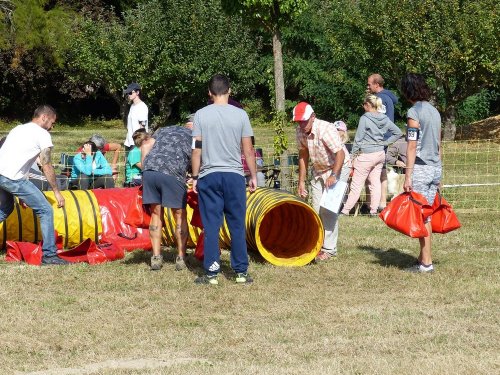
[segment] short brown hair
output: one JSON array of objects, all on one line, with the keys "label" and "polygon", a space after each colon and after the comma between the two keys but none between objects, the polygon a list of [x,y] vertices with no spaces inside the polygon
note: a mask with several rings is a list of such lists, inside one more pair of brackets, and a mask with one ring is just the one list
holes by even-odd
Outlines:
[{"label": "short brown hair", "polygon": [[376,73],[374,73],[370,75],[369,78],[372,78],[372,81],[377,84],[381,87],[383,87],[385,82],[383,78],[380,74]]},{"label": "short brown hair", "polygon": [[149,133],[143,128],[142,128],[135,131],[132,136],[134,143],[137,147],[141,147],[142,142],[145,140],[149,139],[150,137]]},{"label": "short brown hair", "polygon": [[52,106],[44,104],[45,105],[41,105],[36,108],[33,115],[33,119],[38,118],[43,115],[46,115],[50,117],[57,117],[57,113],[55,109]]}]

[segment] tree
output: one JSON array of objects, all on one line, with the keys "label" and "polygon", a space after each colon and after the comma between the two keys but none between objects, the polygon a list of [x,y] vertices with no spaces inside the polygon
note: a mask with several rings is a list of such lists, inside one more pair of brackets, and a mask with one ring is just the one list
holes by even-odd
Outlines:
[{"label": "tree", "polygon": [[62,75],[61,70],[64,64],[64,52],[67,48],[70,35],[73,13],[70,9],[47,0],[1,0],[0,5],[0,69],[2,81],[0,96],[0,110],[11,113],[23,113],[27,111],[31,112],[33,106],[47,98],[48,93],[57,91],[54,77]]},{"label": "tree", "polygon": [[162,118],[157,121],[164,123],[169,116],[174,103],[180,103],[181,109],[193,110],[206,103],[207,82],[214,73],[219,72],[229,75],[235,83],[233,87],[236,94],[250,92],[258,74],[256,70],[258,49],[246,30],[242,27],[240,17],[229,17],[223,13],[218,0],[197,0],[193,1],[177,0],[151,0],[123,13],[122,18],[102,19],[84,18],[75,36],[69,57],[72,79],[95,88],[102,88],[122,106],[122,115],[125,114],[126,105],[122,95],[122,88],[131,81],[136,81],[141,84],[150,104],[157,106]]},{"label": "tree", "polygon": [[[350,56],[347,60],[338,55],[336,48],[332,47],[333,42],[337,36],[336,29],[332,29],[340,22],[330,2],[325,2],[321,0],[310,0],[309,7],[300,15],[282,29],[283,42],[287,47],[284,53],[286,62],[285,73],[286,89],[290,99],[295,103],[302,100],[312,103],[315,110],[321,118],[333,121],[340,119],[346,121],[351,117],[351,123],[357,121],[356,114],[360,112],[360,100],[366,88],[366,63]],[[356,49],[356,39],[345,42],[350,44],[349,50]]]},{"label": "tree", "polygon": [[223,7],[230,13],[242,15],[249,23],[255,27],[260,28],[272,37],[274,64],[275,107],[277,112],[284,112],[285,108],[285,88],[283,72],[283,56],[282,47],[281,28],[286,24],[296,17],[308,6],[308,0],[222,0]]},{"label": "tree", "polygon": [[445,139],[454,139],[456,130],[455,119],[457,105],[470,96],[479,92],[486,87],[499,87],[500,62],[498,58],[499,44],[499,3],[494,0],[450,0],[446,1],[432,0],[388,0],[381,2],[374,2],[370,0],[340,0],[329,3],[327,15],[331,28],[327,35],[330,42],[334,57],[343,67],[353,64],[358,74],[367,69],[372,72],[379,72],[393,82],[398,82],[404,73],[413,71],[425,74],[434,90],[437,106],[443,118]]}]

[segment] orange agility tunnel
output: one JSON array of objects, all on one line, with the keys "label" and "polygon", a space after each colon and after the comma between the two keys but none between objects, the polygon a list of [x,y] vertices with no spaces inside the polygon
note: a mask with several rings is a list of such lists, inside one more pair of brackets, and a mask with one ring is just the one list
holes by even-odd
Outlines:
[{"label": "orange agility tunnel", "polygon": [[[256,192],[247,194],[247,211],[246,220],[247,243],[250,250],[258,251],[264,259],[276,266],[302,266],[310,263],[321,249],[324,233],[320,218],[310,206],[289,192],[267,188],[259,188]],[[53,192],[43,192],[54,209],[54,218],[55,230],[62,236],[64,248],[72,248],[88,238],[96,242],[112,242],[124,250],[143,249],[147,250],[151,248],[148,229],[136,228],[125,223],[125,218],[130,206],[138,194],[138,188],[116,188],[112,189],[80,190],[61,191],[66,201],[65,207],[58,209]],[[22,208],[16,200],[14,211],[0,226],[0,240],[3,249],[7,241],[37,242],[41,240],[39,220],[30,208]],[[175,221],[170,210],[165,208],[163,240],[166,245],[171,246],[175,245]],[[188,224],[188,246],[195,247],[202,229]],[[230,235],[225,221],[219,235],[219,241],[222,248],[230,249]],[[192,220],[193,210],[188,205],[187,210],[188,223]]]}]

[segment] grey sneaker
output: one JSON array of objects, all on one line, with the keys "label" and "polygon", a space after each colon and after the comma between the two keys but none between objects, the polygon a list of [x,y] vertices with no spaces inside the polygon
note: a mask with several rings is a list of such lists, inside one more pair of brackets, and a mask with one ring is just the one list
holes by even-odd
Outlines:
[{"label": "grey sneaker", "polygon": [[411,273],[433,273],[434,271],[433,265],[425,266],[420,263],[406,269],[405,271]]},{"label": "grey sneaker", "polygon": [[237,273],[235,278],[235,282],[238,284],[248,284],[253,283],[253,278],[247,273]]},{"label": "grey sneaker", "polygon": [[156,256],[152,256],[151,259],[151,264],[150,268],[152,271],[159,270],[162,268],[163,262],[163,257],[162,255],[158,255]]},{"label": "grey sneaker", "polygon": [[217,275],[206,275],[206,274],[196,278],[194,281],[194,283],[199,284],[214,285],[218,285],[218,282]]},{"label": "grey sneaker", "polygon": [[44,265],[67,265],[71,263],[57,256],[58,255],[47,256],[43,255],[42,257],[41,264]]},{"label": "grey sneaker", "polygon": [[175,269],[176,271],[180,271],[186,269],[187,267],[185,261],[185,257],[177,256],[175,260]]}]

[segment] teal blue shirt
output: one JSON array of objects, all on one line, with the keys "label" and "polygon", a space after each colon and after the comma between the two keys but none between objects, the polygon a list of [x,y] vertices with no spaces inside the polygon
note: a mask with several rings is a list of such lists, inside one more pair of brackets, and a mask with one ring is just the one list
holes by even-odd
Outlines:
[{"label": "teal blue shirt", "polygon": [[141,159],[141,152],[139,148],[138,147],[134,147],[129,153],[127,158],[126,165],[126,178],[125,182],[128,183],[132,181],[134,177],[141,174],[141,169],[135,164],[140,163]]},{"label": "teal blue shirt", "polygon": [[83,157],[82,153],[78,153],[74,158],[74,162],[73,167],[71,173],[71,179],[76,179],[82,174],[89,176],[93,175],[97,176],[110,175],[112,174],[112,169],[103,154],[99,151],[97,151],[92,159],[91,155]]}]

